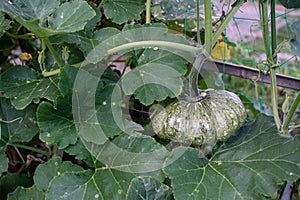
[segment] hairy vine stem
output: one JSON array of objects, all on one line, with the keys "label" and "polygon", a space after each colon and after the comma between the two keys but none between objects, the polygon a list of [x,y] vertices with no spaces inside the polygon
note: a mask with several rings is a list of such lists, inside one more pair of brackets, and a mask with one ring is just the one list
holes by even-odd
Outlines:
[{"label": "hairy vine stem", "polygon": [[[209,0],[205,1],[204,2],[205,20],[205,49],[208,55],[211,55],[212,49],[212,48],[214,44],[212,40],[212,12],[211,1]],[[223,33],[223,30],[222,31]]]},{"label": "hairy vine stem", "polygon": [[151,21],[151,0],[147,0],[146,5],[146,24],[149,24]]},{"label": "hairy vine stem", "polygon": [[292,117],[296,110],[298,105],[300,102],[300,92],[299,92],[296,97],[291,106],[285,119],[283,123],[281,132],[284,134],[286,134],[288,130],[289,124],[292,118]]},{"label": "hairy vine stem", "polygon": [[[271,88],[271,92],[272,100],[271,100],[274,119],[278,131],[280,131],[281,127],[281,122],[279,117],[278,108],[277,90],[276,75],[276,59],[274,60],[273,56],[270,49],[270,48],[272,44],[272,52],[275,52],[276,49],[276,36],[274,32],[276,32],[276,20],[274,15],[270,22],[272,23],[271,28],[272,36],[274,36],[275,38],[272,37],[272,42],[270,45],[269,36],[268,15],[268,1],[266,0],[260,0],[259,3],[260,10],[261,24],[263,31],[263,39],[268,65],[270,70]],[[274,3],[274,8],[272,9],[275,9],[275,5]]]}]

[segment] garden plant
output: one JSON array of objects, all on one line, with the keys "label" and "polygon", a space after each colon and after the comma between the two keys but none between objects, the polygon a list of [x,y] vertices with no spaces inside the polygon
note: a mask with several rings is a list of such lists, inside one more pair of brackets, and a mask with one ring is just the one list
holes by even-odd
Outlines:
[{"label": "garden plant", "polygon": [[[212,57],[215,47],[227,26],[246,1],[242,0],[228,1],[231,10],[219,19],[217,25],[213,22],[211,1],[195,0],[197,29],[191,38],[172,28],[171,23],[156,16],[155,1],[147,0],[0,0],[0,7],[0,166],[0,199],[49,199],[77,199],[130,200],[145,199],[149,200],[232,199],[279,199],[300,198],[298,192],[300,173],[300,143],[296,113],[300,99],[299,92],[278,107],[278,96],[276,73],[280,66],[277,60],[277,54],[287,42],[293,51],[299,54],[300,26],[298,21],[291,25],[295,35],[294,40],[277,42],[275,10],[278,4],[290,8],[300,8],[300,1],[279,0],[259,0],[260,20],[265,56],[266,73],[271,77],[270,89],[272,116],[257,112],[253,119],[247,118],[247,110],[239,96],[215,85],[218,76],[210,71],[202,71],[204,64],[216,69]],[[200,28],[200,4],[204,9],[204,26]],[[286,196],[285,191],[291,186],[291,192]]]}]

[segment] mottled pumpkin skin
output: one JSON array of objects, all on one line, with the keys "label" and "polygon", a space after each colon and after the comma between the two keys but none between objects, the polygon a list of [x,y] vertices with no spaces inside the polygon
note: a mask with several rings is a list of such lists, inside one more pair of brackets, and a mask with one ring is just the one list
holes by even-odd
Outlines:
[{"label": "mottled pumpkin skin", "polygon": [[162,110],[155,115],[152,120],[152,127],[159,137],[181,143],[199,145],[214,145],[217,140],[223,140],[227,138],[246,121],[246,113],[243,104],[236,94],[223,90],[210,90],[201,91],[200,96],[204,99],[197,100],[185,99],[174,103],[166,107],[165,110]]}]

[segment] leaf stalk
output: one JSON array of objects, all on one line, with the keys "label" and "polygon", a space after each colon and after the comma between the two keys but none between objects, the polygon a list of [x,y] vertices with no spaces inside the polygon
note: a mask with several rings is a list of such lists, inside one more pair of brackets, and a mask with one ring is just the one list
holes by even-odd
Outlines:
[{"label": "leaf stalk", "polygon": [[151,21],[151,0],[147,0],[146,5],[146,24],[149,24]]},{"label": "leaf stalk", "polygon": [[[268,1],[266,0],[260,0],[259,3],[260,8],[260,12],[261,24],[263,32],[263,39],[265,50],[266,55],[269,69],[270,69],[271,89],[271,95],[272,99],[271,101],[273,114],[275,123],[278,130],[279,132],[281,128],[281,121],[279,117],[278,108],[277,90],[276,75],[276,63],[271,52],[270,46],[271,48],[272,46],[272,51],[275,52],[276,48],[276,32],[276,25],[275,12],[272,16],[271,23],[272,23],[271,28],[272,39],[272,43],[270,45],[269,36],[268,15]],[[271,9],[275,9],[275,6]]]},{"label": "leaf stalk", "polygon": [[63,66],[64,64],[64,63],[57,53],[55,49],[54,49],[52,45],[48,39],[49,38],[43,38],[42,40],[50,51],[53,56],[55,60],[58,64],[59,66]]},{"label": "leaf stalk", "polygon": [[288,127],[293,115],[295,112],[299,103],[300,103],[300,92],[299,92],[296,97],[291,106],[285,119],[284,120],[282,127],[282,131],[281,129],[282,134],[286,134],[288,130]]},{"label": "leaf stalk", "polygon": [[7,145],[18,147],[24,149],[25,149],[39,153],[43,154],[47,156],[51,156],[50,155],[48,151],[45,151],[40,149],[25,145],[16,143],[12,143]]}]

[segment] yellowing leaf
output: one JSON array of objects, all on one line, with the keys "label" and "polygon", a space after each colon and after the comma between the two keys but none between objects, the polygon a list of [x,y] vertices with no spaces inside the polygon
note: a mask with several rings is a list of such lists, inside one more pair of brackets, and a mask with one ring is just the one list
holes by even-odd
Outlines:
[{"label": "yellowing leaf", "polygon": [[214,47],[212,51],[212,57],[217,59],[224,60],[230,60],[231,58],[230,52],[230,48],[229,48],[228,44],[223,41],[223,36],[219,36],[219,41]]}]

